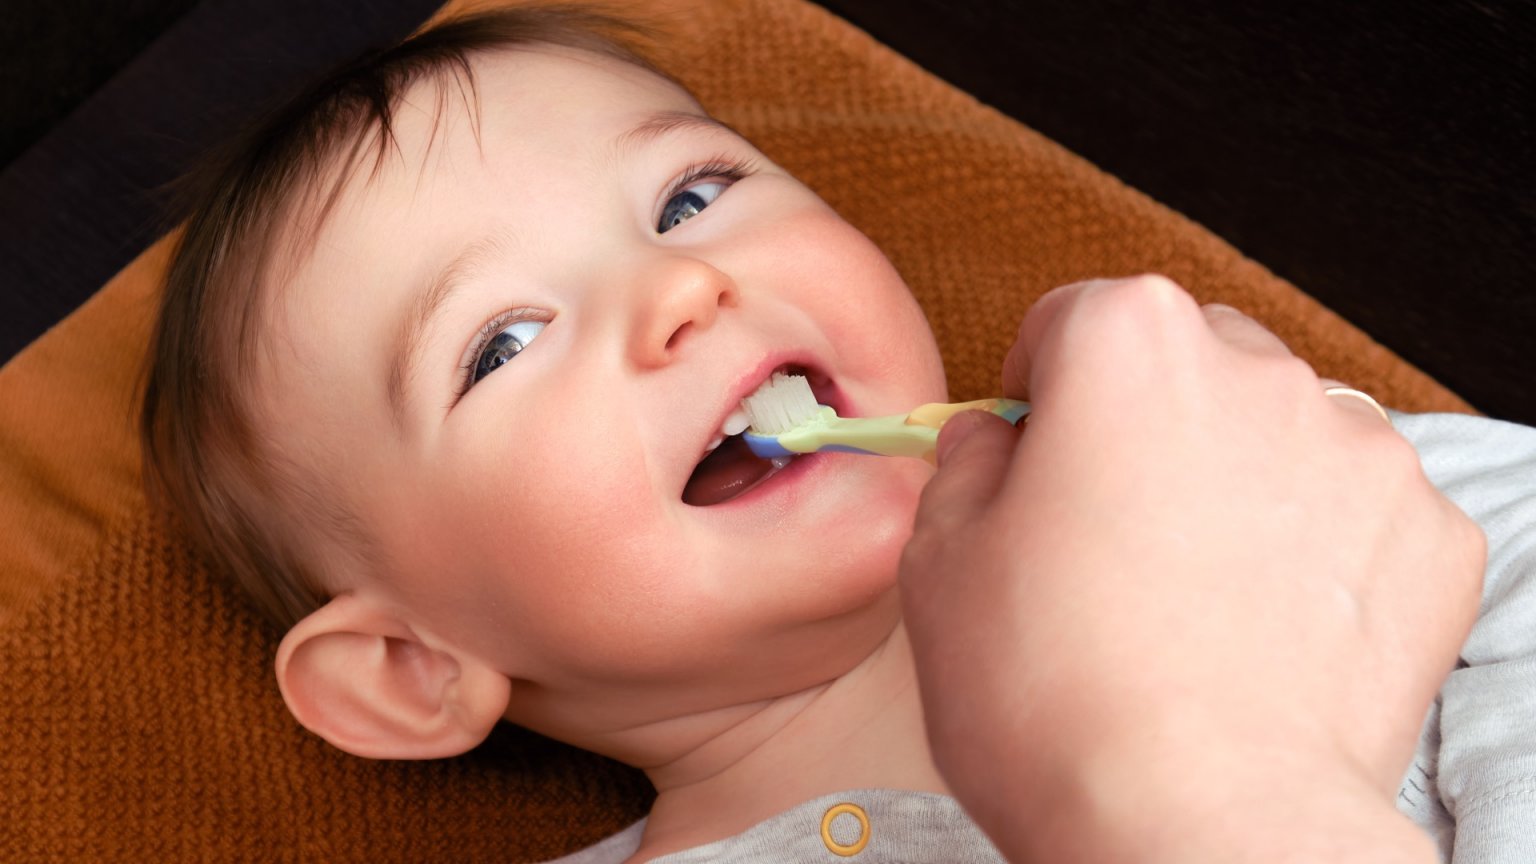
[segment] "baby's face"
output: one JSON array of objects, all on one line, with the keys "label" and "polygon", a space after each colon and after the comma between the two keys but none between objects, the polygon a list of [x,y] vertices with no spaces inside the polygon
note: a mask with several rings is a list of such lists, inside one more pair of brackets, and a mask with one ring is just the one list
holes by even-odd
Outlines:
[{"label": "baby's face", "polygon": [[416,86],[397,115],[398,148],[374,180],[352,179],[306,260],[272,304],[260,404],[275,447],[343,489],[388,572],[331,574],[344,590],[373,593],[408,616],[415,627],[485,658],[515,681],[511,718],[544,731],[586,725],[581,734],[799,689],[843,672],[878,643],[898,619],[893,575],[928,468],[918,461],[831,454],[802,457],[778,472],[727,445],[703,467],[701,459],[741,400],[778,368],[805,371],[821,399],[846,416],[897,413],[946,395],[936,347],[908,290],[878,249],[808,190],[664,80],[606,57],[552,49],[498,53],[476,59],[478,111],[466,108],[456,87]]}]

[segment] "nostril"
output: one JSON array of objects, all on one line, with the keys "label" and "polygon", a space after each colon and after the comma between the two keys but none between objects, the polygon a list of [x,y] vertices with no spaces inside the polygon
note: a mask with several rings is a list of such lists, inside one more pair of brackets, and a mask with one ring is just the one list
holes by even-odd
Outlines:
[{"label": "nostril", "polygon": [[693,326],[691,322],[685,322],[676,329],[669,337],[664,346],[666,351],[670,352],[674,350],[682,338],[685,332]]}]

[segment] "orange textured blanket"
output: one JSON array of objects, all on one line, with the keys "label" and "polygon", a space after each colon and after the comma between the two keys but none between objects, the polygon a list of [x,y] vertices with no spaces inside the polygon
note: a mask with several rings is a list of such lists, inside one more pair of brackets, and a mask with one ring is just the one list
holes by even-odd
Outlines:
[{"label": "orange textured blanket", "polygon": [[[380,763],[344,756],[298,728],[282,707],[270,672],[275,635],[147,513],[133,438],[136,377],[169,241],[161,241],[99,292],[93,300],[0,370],[0,730],[0,861],[524,861],[554,856],[607,834],[642,814],[649,798],[644,780],[626,769],[510,729],[470,756],[436,763]],[[955,399],[992,394],[998,365],[1024,310],[1044,289],[1086,277],[1156,271],[1171,275],[1203,299],[1235,305],[1264,321],[1324,374],[1368,388],[1390,406],[1411,410],[1468,410],[1463,402],[1223,242],[1025,128],[933,78],[850,26],[801,0],[682,0],[669,4],[667,47],[660,55],[713,111],[810,184],[889,253],[926,309],[946,358]]]}]

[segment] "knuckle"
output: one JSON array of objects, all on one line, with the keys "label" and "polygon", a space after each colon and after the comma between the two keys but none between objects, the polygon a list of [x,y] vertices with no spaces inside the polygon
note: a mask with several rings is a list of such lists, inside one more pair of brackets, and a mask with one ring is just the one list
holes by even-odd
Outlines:
[{"label": "knuckle", "polygon": [[1157,274],[1144,274],[1104,283],[1091,292],[1107,305],[1120,314],[1128,314],[1143,318],[1150,316],[1160,317],[1173,313],[1185,314],[1198,310],[1198,306],[1190,295],[1172,280]]},{"label": "knuckle", "polygon": [[1459,539],[1471,567],[1481,574],[1486,567],[1488,556],[1488,540],[1485,532],[1479,524],[1458,508],[1456,508],[1457,522],[1459,526]]},{"label": "knuckle", "polygon": [[1073,310],[1074,329],[1081,338],[1094,340],[1097,345],[1109,344],[1124,345],[1126,341],[1145,341],[1154,333],[1175,326],[1187,326],[1196,322],[1204,327],[1204,318],[1198,305],[1190,295],[1170,279],[1155,274],[1094,282],[1081,290]]},{"label": "knuckle", "polygon": [[1481,527],[1447,500],[1446,509],[1451,512],[1447,543],[1451,546],[1448,563],[1451,568],[1447,589],[1450,594],[1447,613],[1459,628],[1456,642],[1458,646],[1476,622],[1482,604],[1488,541]]},{"label": "knuckle", "polygon": [[1237,334],[1250,334],[1264,329],[1259,323],[1243,312],[1231,306],[1218,303],[1212,303],[1200,306],[1200,311],[1209,326],[1220,333]]},{"label": "knuckle", "polygon": [[1448,651],[1458,648],[1475,622],[1482,604],[1487,542],[1481,526],[1424,478],[1410,488],[1394,493],[1394,500],[1413,500],[1419,506],[1411,506],[1400,535],[1405,543],[1418,550],[1432,581],[1424,586],[1423,599],[1433,607],[1424,611],[1449,628],[1442,631]]},{"label": "knuckle", "polygon": [[946,505],[941,497],[930,495],[929,490],[924,490],[914,521],[912,534],[905,546],[903,561],[908,559],[921,560],[923,556],[934,555],[942,545],[944,537],[949,533],[950,523],[954,520],[953,508]]},{"label": "knuckle", "polygon": [[946,509],[948,479],[949,475],[942,473],[930,480],[920,493],[916,510],[915,532],[920,533],[926,530],[927,526],[940,517]]},{"label": "knuckle", "polygon": [[[1322,396],[1320,382],[1313,368],[1304,360],[1293,355],[1265,357],[1264,360],[1282,391],[1310,399]],[[1325,402],[1329,398],[1323,395]]]},{"label": "knuckle", "polygon": [[1375,421],[1367,444],[1372,454],[1385,469],[1404,482],[1422,485],[1433,491],[1424,473],[1418,452],[1410,441],[1377,418],[1367,418]]},{"label": "knuckle", "polygon": [[909,565],[918,566],[934,556],[937,539],[934,532],[919,523],[904,547],[900,559],[900,566],[906,569]]},{"label": "knuckle", "polygon": [[1488,543],[1486,535],[1481,526],[1453,504],[1447,502],[1452,514],[1452,529],[1454,547],[1460,552],[1459,562],[1471,582],[1480,590],[1488,556]]},{"label": "knuckle", "polygon": [[1131,299],[1127,301],[1142,314],[1164,319],[1174,317],[1186,320],[1203,319],[1197,302],[1186,290],[1169,278],[1158,274],[1143,274],[1128,281],[1124,289]]},{"label": "knuckle", "polygon": [[915,532],[903,549],[898,564],[902,583],[926,585],[929,580],[923,578],[922,574],[928,573],[933,563],[942,560],[943,542],[941,533],[929,530],[920,530]]},{"label": "knuckle", "polygon": [[1162,302],[1166,302],[1179,298],[1188,298],[1187,292],[1170,278],[1160,274],[1151,272],[1129,277],[1123,281],[1125,285],[1136,290],[1149,298]]}]

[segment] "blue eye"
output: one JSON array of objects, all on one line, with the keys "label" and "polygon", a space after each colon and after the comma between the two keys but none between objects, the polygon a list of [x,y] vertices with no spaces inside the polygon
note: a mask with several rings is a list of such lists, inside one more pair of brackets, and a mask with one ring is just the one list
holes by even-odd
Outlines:
[{"label": "blue eye", "polygon": [[657,233],[664,233],[696,215],[716,200],[729,187],[730,183],[724,182],[706,182],[697,184],[678,192],[670,197],[664,206],[656,227]]},{"label": "blue eye", "polygon": [[539,335],[546,325],[545,320],[517,320],[502,328],[483,345],[476,360],[468,384],[472,385],[511,360]]}]

